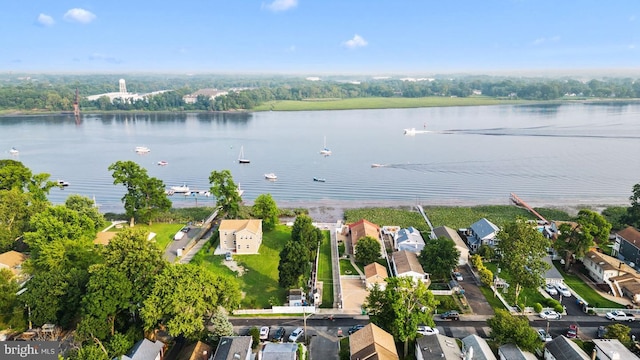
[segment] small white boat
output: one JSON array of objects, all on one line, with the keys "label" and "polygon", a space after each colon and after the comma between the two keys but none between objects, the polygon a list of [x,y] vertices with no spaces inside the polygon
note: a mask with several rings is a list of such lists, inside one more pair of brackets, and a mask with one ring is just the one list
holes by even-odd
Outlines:
[{"label": "small white boat", "polygon": [[150,149],[148,147],[142,146],[138,146],[135,148],[135,152],[139,154],[145,154],[150,152]]},{"label": "small white boat", "polygon": [[241,146],[240,153],[239,152],[238,162],[241,164],[246,164],[250,163],[250,160],[245,158],[244,155],[243,150],[243,146]]},{"label": "small white boat", "polygon": [[244,192],[243,188],[242,190],[240,184],[241,183],[238,183],[237,192],[239,196],[242,196]]},{"label": "small white boat", "polygon": [[13,155],[18,155],[19,153],[19,151],[14,147],[12,147],[9,151],[10,154]]},{"label": "small white boat", "polygon": [[273,173],[265,173],[264,175],[266,179],[271,180],[276,180],[277,178],[277,176]]},{"label": "small white boat", "polygon": [[407,135],[415,135],[416,133],[416,129],[414,128],[406,128],[408,129],[404,129],[404,134]]},{"label": "small white boat", "polygon": [[168,162],[166,161],[158,161],[157,165],[161,166],[165,166],[168,165]]},{"label": "small white boat", "polygon": [[384,167],[384,165],[382,164],[375,163],[370,166],[373,168]]},{"label": "small white boat", "polygon": [[323,148],[320,152],[321,155],[328,156],[332,154],[331,150],[326,146],[326,135],[324,138],[324,144]]},{"label": "small white boat", "polygon": [[66,187],[70,185],[70,183],[66,181],[62,180],[58,180],[57,182],[59,186],[64,187]]},{"label": "small white boat", "polygon": [[190,193],[190,189],[186,184],[182,186],[173,186],[169,189],[174,193]]},{"label": "small white boat", "polygon": [[313,181],[318,182],[326,182],[326,179],[325,178],[321,178],[315,177],[314,176]]}]

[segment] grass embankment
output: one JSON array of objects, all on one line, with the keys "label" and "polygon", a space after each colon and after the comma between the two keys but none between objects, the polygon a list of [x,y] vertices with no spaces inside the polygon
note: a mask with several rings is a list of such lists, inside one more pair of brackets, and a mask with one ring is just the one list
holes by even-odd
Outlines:
[{"label": "grass embankment", "polygon": [[399,108],[439,107],[462,106],[472,106],[528,103],[527,101],[513,100],[505,100],[482,96],[473,96],[464,98],[456,97],[435,97],[411,98],[406,98],[394,97],[390,98],[382,97],[360,98],[334,99],[310,99],[298,101],[290,100],[265,102],[251,110],[256,111],[299,111],[324,110],[376,109]]},{"label": "grass embankment", "polygon": [[322,301],[321,308],[333,308],[333,279],[331,255],[330,232],[326,230],[322,231],[323,237],[320,248],[318,263],[318,269],[317,280],[323,282],[322,293]]},{"label": "grass embankment", "polygon": [[566,273],[562,265],[554,261],[554,266],[559,270],[563,277],[566,284],[581,297],[592,307],[607,308],[624,308],[624,306],[615,302],[609,300],[601,296],[578,276],[574,274]]}]

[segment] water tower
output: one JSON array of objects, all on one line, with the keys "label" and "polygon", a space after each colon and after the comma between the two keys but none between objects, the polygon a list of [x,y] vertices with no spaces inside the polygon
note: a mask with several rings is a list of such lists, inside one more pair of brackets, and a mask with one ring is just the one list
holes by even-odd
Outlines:
[{"label": "water tower", "polygon": [[125,94],[123,93],[127,93],[126,87],[126,83],[124,79],[120,79],[119,82],[119,92]]}]

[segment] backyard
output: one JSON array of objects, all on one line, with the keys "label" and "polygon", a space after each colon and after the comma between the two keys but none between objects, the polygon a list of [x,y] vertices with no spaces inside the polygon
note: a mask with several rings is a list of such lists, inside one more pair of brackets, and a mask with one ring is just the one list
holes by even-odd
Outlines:
[{"label": "backyard", "polygon": [[[173,238],[176,232],[180,230],[185,224],[167,223],[155,223],[150,226],[146,224],[136,224],[134,229],[142,229],[148,232],[152,232],[156,234],[155,238],[153,239],[161,250],[165,251],[164,250],[171,241],[173,241]],[[126,227],[128,227],[128,224],[122,224],[121,228],[112,227],[109,231],[113,231],[117,232]]]},{"label": "backyard", "polygon": [[581,278],[574,274],[565,272],[563,267],[558,261],[553,261],[554,265],[561,273],[564,279],[564,283],[579,295],[591,306],[605,308],[622,308],[625,306],[609,300],[603,297],[595,290],[585,283]]},{"label": "backyard", "polygon": [[320,307],[325,308],[333,308],[333,278],[331,258],[331,253],[330,232],[326,230],[322,231],[323,237],[320,246],[317,280],[323,282],[322,291],[322,303]]}]

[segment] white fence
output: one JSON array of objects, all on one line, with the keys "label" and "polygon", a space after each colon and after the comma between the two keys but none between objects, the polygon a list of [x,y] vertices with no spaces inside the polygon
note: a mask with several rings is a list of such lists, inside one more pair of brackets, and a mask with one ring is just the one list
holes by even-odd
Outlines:
[{"label": "white fence", "polygon": [[313,306],[274,306],[270,309],[246,309],[234,310],[233,313],[235,315],[249,315],[272,314],[315,314],[317,309]]}]

